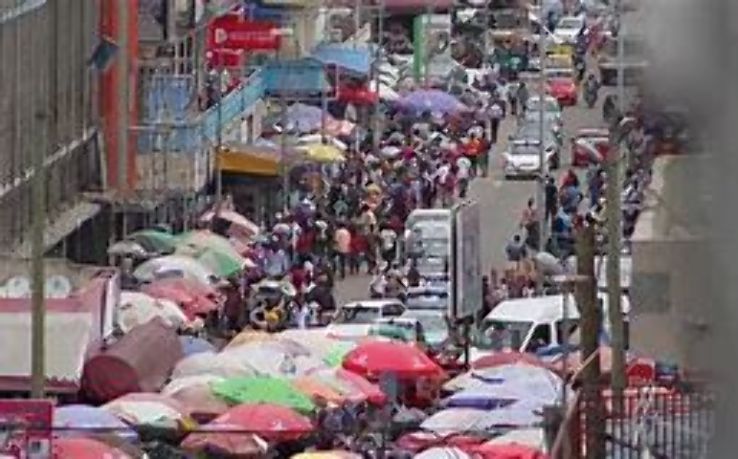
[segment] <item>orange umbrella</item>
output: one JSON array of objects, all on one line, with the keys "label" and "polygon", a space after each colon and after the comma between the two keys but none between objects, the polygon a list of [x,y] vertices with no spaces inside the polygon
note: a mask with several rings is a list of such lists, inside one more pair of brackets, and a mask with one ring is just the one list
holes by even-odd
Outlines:
[{"label": "orange umbrella", "polygon": [[303,376],[291,381],[296,389],[314,399],[321,398],[332,404],[341,405],[348,401],[348,397],[337,390],[310,376]]}]

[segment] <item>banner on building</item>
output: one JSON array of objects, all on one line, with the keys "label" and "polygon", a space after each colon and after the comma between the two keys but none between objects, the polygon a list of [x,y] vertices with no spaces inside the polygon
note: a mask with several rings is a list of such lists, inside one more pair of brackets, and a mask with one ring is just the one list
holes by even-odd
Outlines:
[{"label": "banner on building", "polygon": [[426,14],[417,16],[416,15],[413,26],[413,42],[414,46],[413,67],[416,81],[423,79],[426,73],[426,66],[431,67],[434,61],[442,61],[450,59],[451,53],[451,46],[450,48],[452,20],[450,14]]},{"label": "banner on building", "polygon": [[227,14],[212,21],[208,29],[208,49],[224,48],[234,50],[257,51],[271,51],[279,49],[281,42],[278,25],[272,22],[260,21],[249,21],[239,15]]}]

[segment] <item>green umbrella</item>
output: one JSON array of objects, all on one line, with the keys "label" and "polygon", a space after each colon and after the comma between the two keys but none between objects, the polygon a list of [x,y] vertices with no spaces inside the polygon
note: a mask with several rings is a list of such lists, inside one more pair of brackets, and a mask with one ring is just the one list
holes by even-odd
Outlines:
[{"label": "green umbrella", "polygon": [[176,253],[187,256],[194,259],[201,264],[212,271],[217,276],[225,279],[235,275],[239,274],[243,266],[243,262],[236,258],[215,248],[201,248],[184,245],[178,247]]},{"label": "green umbrella", "polygon": [[415,342],[415,330],[400,326],[391,324],[379,324],[371,327],[369,333],[370,336],[379,336],[403,342]]},{"label": "green umbrella", "polygon": [[128,235],[125,239],[127,240],[136,242],[149,252],[154,252],[162,254],[169,254],[175,251],[177,244],[177,238],[170,233],[164,231],[152,229],[137,231]]},{"label": "green umbrella", "polygon": [[183,233],[176,236],[177,245],[185,244],[199,248],[210,248],[217,249],[219,252],[227,254],[235,259],[244,260],[242,256],[228,239],[218,234],[205,230],[198,230]]},{"label": "green umbrella", "polygon": [[352,350],[354,346],[346,344],[336,344],[323,358],[323,362],[332,368],[336,368],[342,365],[343,360],[346,354]]},{"label": "green umbrella", "polygon": [[284,379],[260,376],[255,377],[233,378],[214,383],[211,387],[215,395],[234,405],[243,404],[252,404],[269,403],[284,406],[305,414],[309,414],[315,410],[315,406],[309,397],[295,388],[291,383]]}]

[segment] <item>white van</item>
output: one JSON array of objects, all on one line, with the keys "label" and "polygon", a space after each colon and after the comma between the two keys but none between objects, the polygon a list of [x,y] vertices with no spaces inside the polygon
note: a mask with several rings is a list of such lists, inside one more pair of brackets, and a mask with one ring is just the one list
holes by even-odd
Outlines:
[{"label": "white van", "polygon": [[[569,295],[567,311],[568,327],[564,320],[564,294],[547,296],[506,300],[497,305],[485,318],[482,324],[485,335],[502,347],[507,347],[515,349],[521,352],[534,352],[547,347],[564,345],[567,333],[569,344],[577,344],[580,315],[573,295]],[[603,331],[608,335],[610,328],[607,318],[607,293],[599,291],[598,296],[601,307],[603,319]],[[623,296],[621,303],[627,330],[627,318],[630,311],[630,304],[627,297]]]}]

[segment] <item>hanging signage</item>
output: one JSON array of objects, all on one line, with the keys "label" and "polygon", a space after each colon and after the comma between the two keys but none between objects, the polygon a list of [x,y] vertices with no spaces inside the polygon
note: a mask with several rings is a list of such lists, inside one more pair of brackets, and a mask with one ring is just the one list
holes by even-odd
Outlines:
[{"label": "hanging signage", "polygon": [[238,15],[228,14],[213,20],[208,29],[208,49],[225,48],[236,50],[257,51],[270,51],[279,49],[281,42],[281,37],[278,26],[273,22],[249,21]]},{"label": "hanging signage", "polygon": [[15,458],[24,459],[41,459],[51,457],[51,438],[53,405],[50,400],[36,400],[6,399],[0,401],[0,451],[0,455],[8,455]]},{"label": "hanging signage", "polygon": [[450,14],[426,14],[415,17],[413,25],[413,38],[414,46],[413,67],[416,79],[419,80],[423,77],[426,71],[426,67],[432,61],[440,60],[447,61],[451,56],[451,29],[452,23]]}]

